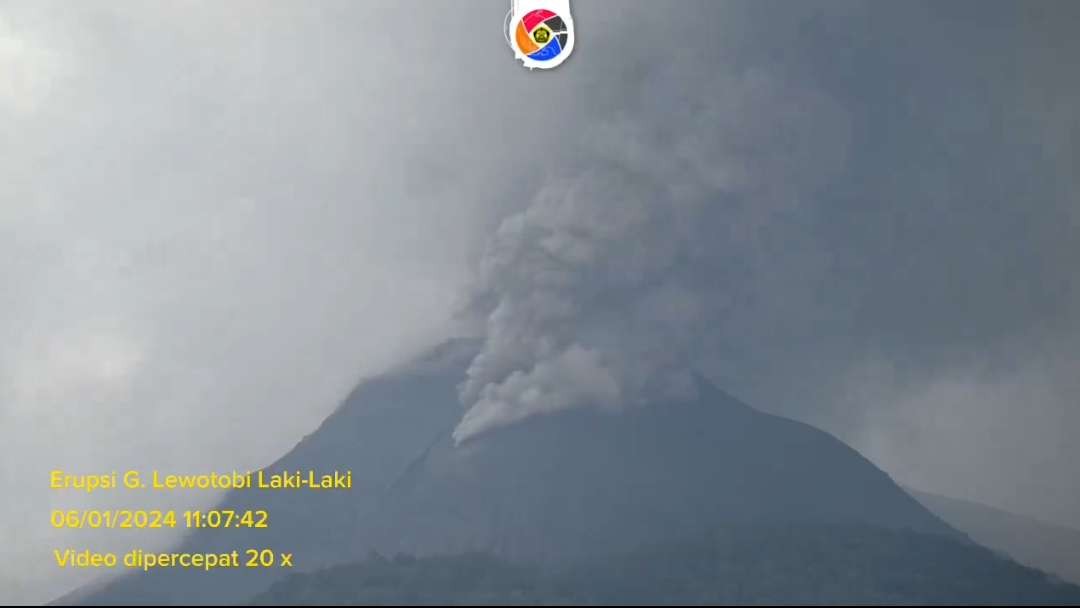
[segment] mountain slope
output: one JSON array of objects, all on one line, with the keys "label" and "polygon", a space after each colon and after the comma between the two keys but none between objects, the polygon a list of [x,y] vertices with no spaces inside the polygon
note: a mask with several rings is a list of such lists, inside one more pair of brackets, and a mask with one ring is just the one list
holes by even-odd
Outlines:
[{"label": "mountain slope", "polygon": [[1075,584],[1080,584],[1080,530],[1047,523],[980,504],[933,494],[908,490],[916,499],[942,519],[984,546],[1007,555],[1021,563],[1056,575]]},{"label": "mountain slope", "polygon": [[456,447],[450,437],[442,437],[395,485],[359,529],[358,543],[389,553],[429,554],[450,551],[488,551],[519,558],[560,558],[631,549],[643,543],[695,538],[731,524],[813,523],[818,524],[862,524],[948,534],[954,533],[856,452],[829,435],[804,424],[758,412],[703,382],[699,401],[659,404],[614,413],[586,407],[542,416]]},{"label": "mountain slope", "polygon": [[[387,374],[361,382],[329,418],[265,471],[291,471],[306,468],[352,470],[354,487],[351,492],[280,492],[253,490],[229,492],[218,506],[228,510],[264,509],[271,515],[268,529],[195,530],[177,547],[176,551],[215,552],[247,547],[268,547],[297,554],[297,568],[311,569],[364,556],[364,549],[354,545],[352,537],[357,524],[376,503],[376,499],[434,439],[449,432],[462,414],[454,389],[477,346],[472,340],[453,340]],[[60,604],[216,603],[242,601],[281,574],[277,571],[256,570],[199,572],[170,570],[147,573],[127,573],[91,592],[84,587],[56,601]]]},{"label": "mountain slope", "polygon": [[[197,531],[186,538],[179,551],[219,551],[261,546],[294,553],[300,571],[361,559],[371,551],[424,555],[472,550],[531,560],[574,557],[630,550],[649,543],[689,539],[734,525],[816,524],[865,525],[961,537],[914,500],[865,458],[833,437],[806,425],[758,412],[703,382],[700,400],[635,408],[619,414],[583,408],[535,418],[455,446],[449,434],[461,415],[456,389],[476,344],[460,340],[443,345],[411,365],[361,384],[325,423],[267,470],[352,469],[355,483],[352,493],[234,491],[224,498],[223,508],[269,510],[270,529]],[[100,591],[81,597],[81,603],[194,603],[243,601],[281,575],[281,570],[243,570],[206,573],[176,570],[124,575]]]}]

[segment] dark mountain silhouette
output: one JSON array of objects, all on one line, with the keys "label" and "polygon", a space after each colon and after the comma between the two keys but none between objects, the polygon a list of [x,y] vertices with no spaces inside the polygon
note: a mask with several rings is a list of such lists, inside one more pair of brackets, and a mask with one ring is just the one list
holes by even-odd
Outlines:
[{"label": "dark mountain silhouette", "polygon": [[1080,587],[1048,581],[1041,571],[1023,567],[978,545],[958,542],[942,536],[864,526],[791,525],[774,527],[744,526],[688,542],[644,546],[621,555],[542,566],[474,553],[422,558],[373,556],[361,562],[287,577],[252,599],[255,605],[586,605],[811,604],[838,605],[886,604],[1069,605],[1080,601]]},{"label": "dark mountain silhouette", "polygon": [[425,554],[464,551],[489,551],[512,557],[562,558],[631,549],[643,543],[696,538],[719,527],[735,524],[813,523],[826,524],[865,524],[949,534],[951,530],[896,486],[887,476],[843,443],[809,426],[755,411],[703,382],[701,398],[692,402],[659,404],[614,413],[585,407],[537,417],[457,446],[447,434],[434,443],[391,487],[379,505],[358,530],[360,544],[391,553]]},{"label": "dark mountain silhouette", "polygon": [[[615,413],[587,407],[536,417],[456,445],[450,435],[462,413],[456,390],[477,344],[463,340],[448,342],[409,365],[360,384],[331,417],[268,470],[352,469],[355,489],[347,493],[233,491],[222,501],[223,508],[269,510],[270,529],[196,531],[188,536],[177,550],[218,552],[251,546],[294,552],[297,569],[307,571],[362,559],[370,553],[428,555],[482,552],[503,558],[539,564],[594,559],[661,543],[694,541],[733,528],[771,528],[779,526],[856,526],[934,535],[958,544],[968,540],[936,517],[862,456],[833,437],[807,425],[756,411],[702,380],[699,398],[689,402],[656,404]],[[245,601],[287,572],[259,570],[191,572],[176,569],[142,574],[127,574],[97,590],[66,599],[83,603],[193,603]]]}]

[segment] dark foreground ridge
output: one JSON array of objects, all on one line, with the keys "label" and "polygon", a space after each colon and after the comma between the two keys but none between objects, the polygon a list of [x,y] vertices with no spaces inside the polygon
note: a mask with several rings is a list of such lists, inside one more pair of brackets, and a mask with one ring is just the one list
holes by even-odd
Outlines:
[{"label": "dark foreground ridge", "polygon": [[253,605],[484,605],[829,604],[1073,604],[1080,601],[1080,587],[1048,580],[1041,572],[1018,565],[975,545],[932,535],[872,527],[798,526],[775,528],[739,528],[693,543],[659,545],[570,566],[541,566],[516,563],[487,554],[467,554],[426,558],[373,556],[362,562],[288,577],[254,598]]}]

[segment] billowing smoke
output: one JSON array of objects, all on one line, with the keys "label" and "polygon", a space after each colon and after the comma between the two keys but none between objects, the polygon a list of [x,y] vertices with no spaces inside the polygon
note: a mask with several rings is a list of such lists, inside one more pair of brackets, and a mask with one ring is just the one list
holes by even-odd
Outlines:
[{"label": "billowing smoke", "polygon": [[799,233],[809,223],[805,201],[844,163],[849,130],[844,112],[829,97],[789,76],[759,68],[722,72],[688,60],[652,67],[617,115],[605,117],[583,135],[576,166],[561,168],[524,210],[503,220],[481,260],[474,300],[486,323],[486,338],[460,392],[467,410],[454,435],[459,442],[489,430],[537,414],[578,406],[617,408],[694,396],[693,368],[725,339],[725,331],[742,310],[759,306],[769,277],[760,271],[772,265],[797,263]]}]

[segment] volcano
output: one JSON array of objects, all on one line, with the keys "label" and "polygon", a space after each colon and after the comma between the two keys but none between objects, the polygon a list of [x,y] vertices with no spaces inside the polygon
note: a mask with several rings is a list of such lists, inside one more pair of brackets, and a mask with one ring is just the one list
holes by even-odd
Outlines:
[{"label": "volcano", "polygon": [[[193,531],[176,550],[220,553],[241,547],[266,547],[295,553],[296,571],[309,571],[359,560],[373,554],[427,556],[481,553],[530,563],[570,563],[669,542],[692,541],[727,530],[790,526],[853,526],[926,535],[961,544],[970,542],[916,501],[873,464],[834,437],[811,426],[754,410],[699,377],[698,396],[691,400],[629,408],[622,411],[585,407],[534,417],[456,444],[451,433],[463,414],[456,392],[478,344],[460,339],[442,345],[410,363],[360,384],[326,421],[266,471],[352,469],[354,485],[352,492],[307,492],[233,491],[222,500],[222,509],[266,509],[270,514],[269,529]],[[212,603],[245,601],[283,575],[278,570],[242,570],[205,573],[170,570],[125,575],[64,601],[82,603]]]}]

